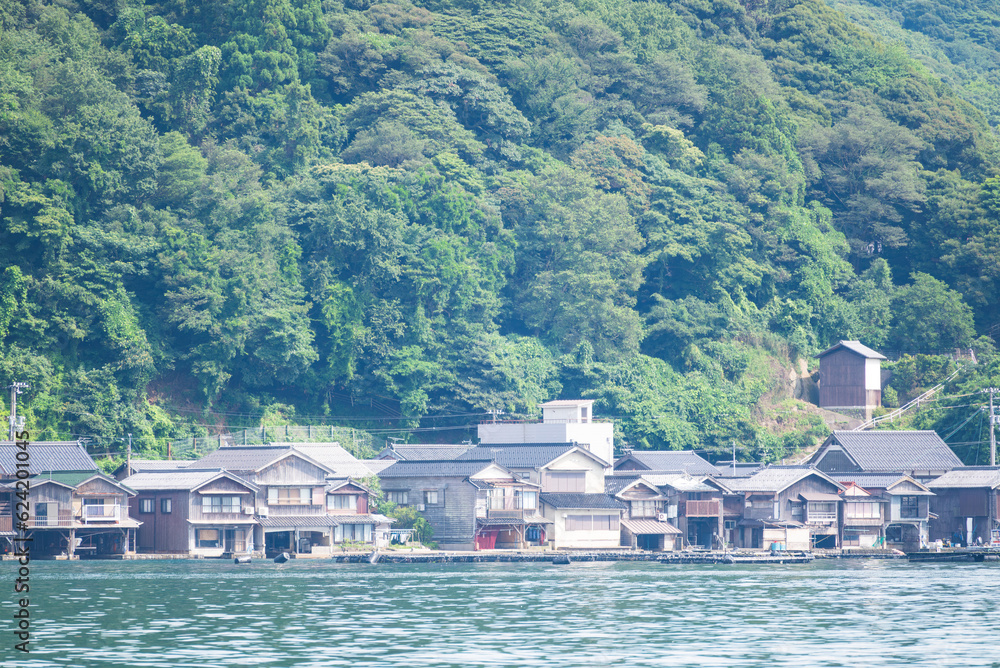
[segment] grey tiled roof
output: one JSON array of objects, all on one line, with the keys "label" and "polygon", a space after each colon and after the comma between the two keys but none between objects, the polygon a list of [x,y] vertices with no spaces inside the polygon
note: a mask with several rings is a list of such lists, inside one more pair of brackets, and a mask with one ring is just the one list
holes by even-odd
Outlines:
[{"label": "grey tiled roof", "polygon": [[[731,490],[739,492],[779,492],[785,489],[812,474],[828,479],[827,474],[812,468],[802,466],[798,467],[792,467],[770,466],[747,478],[729,478],[724,480],[724,484]],[[843,487],[831,479],[833,485]]]},{"label": "grey tiled roof", "polygon": [[[864,472],[878,472],[945,471],[964,465],[935,431],[902,431],[898,430],[856,431],[837,430],[829,438],[842,447]],[[825,452],[825,448],[821,448],[817,455]]]},{"label": "grey tiled roof", "polygon": [[285,528],[292,529],[297,528],[320,527],[335,527],[342,523],[337,520],[334,516],[317,514],[318,515],[273,515],[259,518],[260,525],[266,528]]},{"label": "grey tiled roof", "polygon": [[829,476],[842,484],[853,483],[869,491],[873,489],[887,489],[887,488],[906,476],[902,473],[871,474],[861,473],[830,473]]},{"label": "grey tiled roof", "polygon": [[492,444],[482,444],[469,450],[457,459],[461,460],[482,459],[491,459],[504,466],[515,469],[536,468],[544,466],[577,446],[571,443],[547,444]]},{"label": "grey tiled roof", "polygon": [[[29,473],[35,474],[46,471],[74,471],[97,470],[97,466],[79,442],[30,442],[27,447],[28,453]],[[1,441],[0,446],[0,476],[15,476],[17,472],[17,453],[22,451],[11,441]]]},{"label": "grey tiled roof", "polygon": [[720,475],[719,469],[693,451],[635,451],[619,459],[615,466],[625,461],[631,459],[650,470],[679,472],[683,472],[693,475]]},{"label": "grey tiled roof", "polygon": [[555,508],[562,509],[626,509],[627,505],[606,494],[560,493],[543,493],[539,496],[541,501]]},{"label": "grey tiled roof", "polygon": [[306,458],[312,459],[309,454],[302,452],[290,447],[256,446],[234,446],[219,448],[191,465],[200,468],[222,468],[229,471],[242,472],[252,472],[261,469],[274,461],[291,452],[301,455]]},{"label": "grey tiled roof", "polygon": [[605,493],[612,495],[617,494],[636,481],[642,476],[637,471],[635,475],[609,475],[605,477]]},{"label": "grey tiled roof", "polygon": [[[220,469],[181,469],[169,471],[148,471],[136,473],[122,481],[122,483],[138,491],[157,490],[191,490],[199,487],[223,473]],[[252,490],[257,490],[256,486],[239,478],[241,483],[245,484]]]},{"label": "grey tiled roof", "polygon": [[381,458],[387,456],[400,460],[442,460],[453,459],[458,457],[473,447],[469,444],[401,444],[384,448],[377,456]]},{"label": "grey tiled roof", "polygon": [[927,487],[932,489],[953,488],[995,488],[1000,487],[1000,467],[964,467],[956,468],[934,480],[926,483]]},{"label": "grey tiled roof", "polygon": [[378,474],[380,478],[415,477],[459,477],[464,478],[476,474],[494,464],[493,460],[485,459],[478,460],[449,460],[431,461],[427,460],[409,461],[398,461]]},{"label": "grey tiled roof", "polygon": [[191,460],[160,460],[138,459],[131,459],[130,463],[131,469],[135,472],[170,470],[174,470],[186,468],[193,463]]},{"label": "grey tiled roof", "polygon": [[378,475],[384,470],[396,463],[396,460],[373,460],[367,459],[365,460],[361,460],[364,465],[374,473]]},{"label": "grey tiled roof", "polygon": [[855,340],[848,341],[844,340],[837,343],[822,352],[818,353],[815,357],[822,357],[840,348],[845,348],[866,358],[881,359],[886,359],[886,357],[879,353]]}]

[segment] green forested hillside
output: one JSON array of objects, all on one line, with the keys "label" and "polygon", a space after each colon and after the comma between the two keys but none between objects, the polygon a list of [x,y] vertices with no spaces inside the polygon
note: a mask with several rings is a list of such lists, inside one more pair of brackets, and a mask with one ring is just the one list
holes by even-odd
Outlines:
[{"label": "green forested hillside", "polygon": [[[539,402],[559,397],[595,397],[598,415],[617,417],[620,438],[634,447],[700,448],[773,459],[812,442],[826,429],[788,396],[804,359],[839,339],[857,338],[878,349],[928,354],[971,345],[988,359],[991,327],[1000,322],[1000,198],[996,63],[1000,8],[974,3],[789,0],[322,1],[318,0],[0,2],[0,378],[32,382],[25,406],[35,437],[88,436],[111,450],[128,431],[151,454],[173,438],[277,421],[387,428],[467,426],[490,411],[529,417]],[[462,440],[471,434],[460,429],[413,438]]]}]

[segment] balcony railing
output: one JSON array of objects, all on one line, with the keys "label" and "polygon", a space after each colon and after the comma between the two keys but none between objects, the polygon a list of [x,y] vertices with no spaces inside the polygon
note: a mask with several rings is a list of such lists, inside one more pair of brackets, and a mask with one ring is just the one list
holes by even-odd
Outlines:
[{"label": "balcony railing", "polygon": [[117,504],[105,504],[103,505],[83,505],[81,519],[84,523],[95,522],[120,521],[121,517],[121,506]]},{"label": "balcony railing", "polygon": [[806,523],[837,523],[838,516],[836,512],[832,513],[822,512],[807,512]]},{"label": "balcony railing", "polygon": [[684,514],[688,517],[718,517],[720,513],[720,500],[716,499],[711,499],[707,500],[690,500],[685,502],[685,507]]}]

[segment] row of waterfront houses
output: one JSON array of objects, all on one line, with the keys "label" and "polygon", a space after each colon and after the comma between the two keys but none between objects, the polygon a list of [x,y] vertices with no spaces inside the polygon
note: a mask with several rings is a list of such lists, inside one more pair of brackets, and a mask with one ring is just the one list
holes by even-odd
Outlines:
[{"label": "row of waterfront houses", "polygon": [[[137,553],[165,553],[207,557],[286,552],[298,555],[331,555],[346,547],[380,547],[391,541],[392,519],[371,511],[367,478],[376,474],[386,498],[400,506],[414,506],[433,528],[435,540],[442,549],[477,550],[513,548],[678,550],[689,549],[918,549],[937,539],[963,544],[1000,541],[1000,467],[966,467],[933,431],[835,431],[806,463],[799,465],[713,464],[691,451],[636,451],[614,459],[612,423],[593,420],[591,401],[556,401],[544,404],[541,422],[492,422],[480,426],[478,445],[397,445],[384,449],[375,460],[358,460],[336,444],[273,443],[267,446],[224,447],[194,462],[132,460],[112,476],[101,473],[78,443],[31,444],[31,506],[27,526],[35,539],[35,553],[72,556]],[[16,494],[16,447],[0,443],[0,537],[13,538]]]}]

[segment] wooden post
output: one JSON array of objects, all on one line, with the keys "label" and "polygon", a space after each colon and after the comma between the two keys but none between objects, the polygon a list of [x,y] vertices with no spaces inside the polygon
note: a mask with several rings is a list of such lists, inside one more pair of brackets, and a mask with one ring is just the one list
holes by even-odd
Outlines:
[{"label": "wooden post", "polygon": [[73,560],[75,552],[75,529],[70,528],[69,533],[67,551],[68,559]]}]

